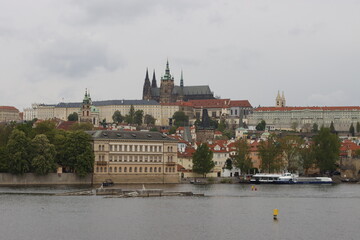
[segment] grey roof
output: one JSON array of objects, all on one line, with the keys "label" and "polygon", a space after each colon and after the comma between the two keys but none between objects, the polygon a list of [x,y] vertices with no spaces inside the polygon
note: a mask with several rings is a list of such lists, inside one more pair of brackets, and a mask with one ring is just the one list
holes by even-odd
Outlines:
[{"label": "grey roof", "polygon": [[[184,95],[207,95],[212,94],[212,93],[209,86],[205,85],[203,86],[185,86],[183,87],[183,91]],[[175,86],[173,92],[175,93],[179,93],[181,88],[180,86]]]},{"label": "grey roof", "polygon": [[[153,100],[106,100],[102,101],[93,101],[93,105],[96,106],[100,106],[119,105],[159,105],[159,103],[157,101]],[[81,108],[82,103],[80,102],[74,102],[72,103],[60,103],[55,106],[61,108],[61,107],[74,108]]]},{"label": "grey roof", "polygon": [[159,132],[139,131],[126,131],[118,130],[120,131],[108,130],[100,130],[96,131],[87,131],[87,133],[91,135],[93,139],[102,139],[123,140],[128,140],[159,141],[173,141],[177,142],[177,140],[170,138],[167,136]]},{"label": "grey roof", "polygon": [[[184,86],[183,89],[183,94],[186,95],[211,95],[213,94],[211,91],[209,86],[208,85],[205,85],[201,86]],[[151,90],[152,96],[160,96],[160,88],[152,88]],[[179,94],[181,90],[181,87],[179,86],[174,86],[173,93],[174,94]]]}]

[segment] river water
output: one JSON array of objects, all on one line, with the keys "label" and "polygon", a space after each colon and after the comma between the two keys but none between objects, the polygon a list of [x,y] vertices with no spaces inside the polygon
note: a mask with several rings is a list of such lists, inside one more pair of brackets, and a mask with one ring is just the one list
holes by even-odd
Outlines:
[{"label": "river water", "polygon": [[[61,239],[107,240],[120,239],[132,240],[149,239],[164,240],[171,239],[175,240],[192,239],[220,240],[227,239],[315,239],[319,240],[344,239],[360,239],[360,184],[343,184],[322,186],[318,185],[257,185],[257,191],[251,191],[251,185],[229,184],[199,185],[183,184],[179,185],[153,185],[146,188],[162,188],[167,191],[191,191],[195,193],[204,193],[206,197],[165,197],[143,198],[106,198],[98,196],[52,196],[40,193],[48,193],[72,191],[78,189],[62,187],[52,188],[0,188],[0,240],[38,240]],[[275,208],[279,209],[278,221],[274,221],[272,214]],[[123,189],[135,189],[143,186],[122,186]],[[30,195],[26,193],[38,193],[38,195]]]}]

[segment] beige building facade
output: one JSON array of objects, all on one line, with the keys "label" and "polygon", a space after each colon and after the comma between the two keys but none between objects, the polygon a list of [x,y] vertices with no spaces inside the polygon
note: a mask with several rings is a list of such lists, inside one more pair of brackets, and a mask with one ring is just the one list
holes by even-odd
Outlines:
[{"label": "beige building facade", "polygon": [[180,183],[180,176],[177,170],[177,141],[166,136],[158,132],[130,131],[95,131],[91,133],[93,140],[93,145],[95,157],[94,172],[94,183],[102,183],[107,179],[111,179],[116,183]]},{"label": "beige building facade", "polygon": [[0,106],[0,122],[5,122],[18,121],[20,120],[19,111],[18,109],[12,106]]},{"label": "beige building facade", "polygon": [[248,126],[256,126],[260,121],[264,120],[269,128],[280,130],[294,130],[295,127],[297,131],[310,131],[314,123],[316,123],[320,129],[321,126],[329,127],[332,121],[336,131],[349,131],[350,126],[352,123],[355,127],[357,122],[360,122],[360,106],[346,106],[344,107],[261,107],[254,110],[252,114],[248,116]]},{"label": "beige building facade", "polygon": [[[187,113],[191,113],[188,106],[185,107],[180,104],[167,104],[161,105],[153,100],[111,100],[107,101],[94,101],[92,105],[97,108],[100,120],[106,119],[108,122],[112,122],[112,117],[115,111],[120,111],[121,115],[124,116],[128,114],[130,110],[131,106],[134,106],[135,111],[140,110],[144,110],[144,117],[147,113],[152,116],[156,119],[156,125],[165,126],[169,125],[169,120],[175,112],[184,109]],[[56,118],[66,121],[69,115],[73,113],[79,113],[82,108],[82,103],[60,103],[56,105],[49,105],[41,104],[33,105],[33,108],[24,109],[24,115],[29,116],[27,120],[31,120],[35,118],[45,120]]]}]

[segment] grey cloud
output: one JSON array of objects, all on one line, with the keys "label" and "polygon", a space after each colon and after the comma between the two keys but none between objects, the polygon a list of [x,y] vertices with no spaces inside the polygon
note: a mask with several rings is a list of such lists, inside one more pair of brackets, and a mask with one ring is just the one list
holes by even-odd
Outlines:
[{"label": "grey cloud", "polygon": [[197,9],[209,5],[210,0],[200,0],[196,1],[188,0],[177,1],[173,0],[154,0],[150,1],[136,0],[124,0],[120,1],[116,0],[101,1],[95,0],[83,0],[74,2],[70,1],[71,4],[76,4],[79,9],[83,13],[81,17],[76,20],[83,24],[112,23],[128,23],[152,14],[157,10],[160,10],[172,12],[176,12],[180,15],[187,11]]},{"label": "grey cloud", "polygon": [[39,64],[48,71],[62,75],[72,77],[80,77],[85,76],[97,68],[102,68],[108,71],[113,71],[122,65],[121,60],[111,57],[107,52],[105,46],[86,40],[76,40],[72,39],[70,40],[57,40],[48,45],[45,49],[42,50],[39,56]]}]

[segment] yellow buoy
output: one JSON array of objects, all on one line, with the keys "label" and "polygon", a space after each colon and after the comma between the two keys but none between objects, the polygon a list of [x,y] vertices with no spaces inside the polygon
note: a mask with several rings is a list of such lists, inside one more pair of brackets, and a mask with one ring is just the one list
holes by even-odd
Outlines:
[{"label": "yellow buoy", "polygon": [[273,215],[274,219],[277,219],[278,213],[278,209],[274,209],[273,211]]}]

